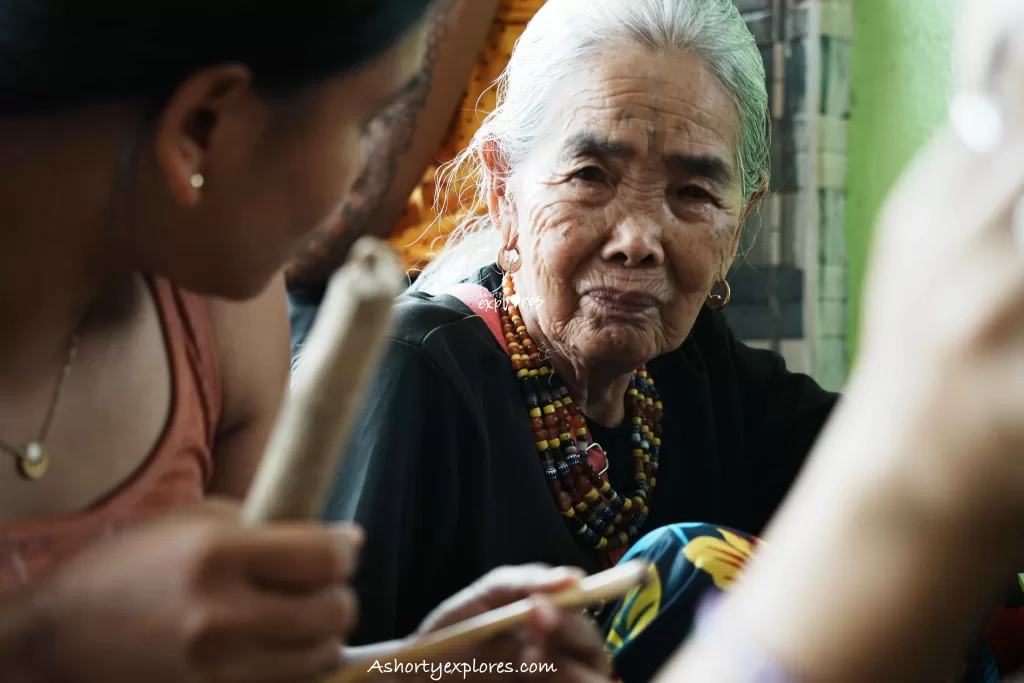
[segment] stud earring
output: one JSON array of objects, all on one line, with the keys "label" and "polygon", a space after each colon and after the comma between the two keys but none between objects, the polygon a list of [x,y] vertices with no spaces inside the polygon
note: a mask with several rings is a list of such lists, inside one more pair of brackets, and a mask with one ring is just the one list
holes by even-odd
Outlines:
[{"label": "stud earring", "polygon": [[196,173],[191,176],[190,181],[191,186],[196,189],[203,187],[205,180],[202,174]]}]

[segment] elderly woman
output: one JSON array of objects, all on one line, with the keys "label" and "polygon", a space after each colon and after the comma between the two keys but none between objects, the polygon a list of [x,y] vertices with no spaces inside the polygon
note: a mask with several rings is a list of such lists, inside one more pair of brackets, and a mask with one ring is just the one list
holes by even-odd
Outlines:
[{"label": "elderly woman", "polygon": [[[729,301],[728,272],[737,250],[741,227],[767,189],[767,99],[764,68],[754,40],[730,0],[549,0],[527,27],[502,78],[499,105],[483,124],[462,160],[488,210],[483,218],[464,227],[460,241],[433,263],[397,306],[396,328],[326,516],[359,521],[368,531],[357,589],[371,611],[361,615],[355,643],[404,636],[441,599],[495,566],[532,562],[579,566],[590,571],[615,563],[631,545],[654,530],[692,519],[757,533],[763,528],[787,491],[837,398],[805,376],[789,373],[778,355],[748,348],[736,341],[718,310]],[[721,545],[750,548],[746,538],[713,532]]]}]

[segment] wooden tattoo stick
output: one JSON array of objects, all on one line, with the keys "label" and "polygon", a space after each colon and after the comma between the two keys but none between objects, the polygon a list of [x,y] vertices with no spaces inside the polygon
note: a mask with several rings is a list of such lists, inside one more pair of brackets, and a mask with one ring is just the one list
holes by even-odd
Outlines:
[{"label": "wooden tattoo stick", "polygon": [[[414,639],[406,646],[387,655],[388,660],[412,663],[424,661],[436,661],[439,657],[469,646],[506,631],[526,624],[534,604],[527,598]],[[576,587],[545,596],[556,606],[563,608],[579,608],[622,597],[635,588],[646,584],[655,577],[653,565],[644,560],[633,560],[581,580]],[[344,668],[336,673],[322,679],[319,683],[352,683],[382,675],[379,668],[370,669],[373,658],[348,660]]]},{"label": "wooden tattoo stick", "polygon": [[390,325],[393,300],[401,292],[402,275],[392,250],[374,237],[364,237],[354,244],[346,264],[333,275],[307,341],[300,352],[289,393],[269,440],[268,447],[241,513],[244,524],[255,525],[272,522],[318,519],[331,486],[341,466],[353,422],[365,396],[365,389],[381,355]]}]

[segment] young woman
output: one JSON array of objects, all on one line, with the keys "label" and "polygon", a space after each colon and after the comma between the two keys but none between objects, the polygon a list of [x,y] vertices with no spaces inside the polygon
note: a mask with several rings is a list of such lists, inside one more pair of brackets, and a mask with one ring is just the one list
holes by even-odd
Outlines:
[{"label": "young woman", "polygon": [[[0,0],[0,472],[0,670],[5,681],[294,681],[338,666],[341,639],[356,617],[346,583],[359,551],[360,531],[296,524],[244,530],[230,501],[244,497],[282,397],[290,365],[284,288],[275,274],[312,229],[331,220],[363,165],[362,142],[366,125],[401,92],[417,70],[423,49],[422,19],[430,0],[389,0],[372,3],[293,2],[286,7],[185,1],[138,4]],[[530,569],[494,577],[446,606],[432,625],[573,579]],[[562,647],[557,635],[577,631],[573,616],[541,610],[535,635],[578,681],[600,674],[600,647],[584,634]]]}]

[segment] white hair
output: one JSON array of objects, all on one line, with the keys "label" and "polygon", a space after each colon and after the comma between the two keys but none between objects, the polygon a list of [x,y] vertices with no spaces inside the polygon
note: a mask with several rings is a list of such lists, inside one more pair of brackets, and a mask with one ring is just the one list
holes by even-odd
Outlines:
[{"label": "white hair", "polygon": [[685,52],[697,55],[724,85],[736,104],[740,125],[739,164],[744,202],[767,183],[769,160],[768,137],[769,110],[764,67],[756,42],[731,0],[548,0],[533,18],[516,45],[508,65],[497,82],[498,96],[496,109],[488,115],[466,149],[440,173],[442,185],[457,186],[460,196],[468,195],[467,216],[449,237],[446,248],[426,267],[411,289],[435,293],[472,276],[477,270],[493,262],[502,244],[501,236],[482,209],[486,206],[492,178],[483,163],[483,149],[490,145],[503,160],[509,174],[501,179],[507,196],[513,187],[510,181],[522,163],[550,131],[551,108],[567,82],[617,43],[631,42],[658,52]]}]

